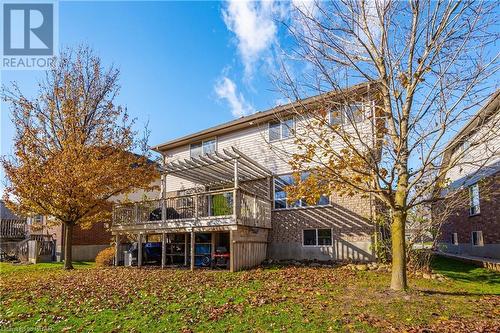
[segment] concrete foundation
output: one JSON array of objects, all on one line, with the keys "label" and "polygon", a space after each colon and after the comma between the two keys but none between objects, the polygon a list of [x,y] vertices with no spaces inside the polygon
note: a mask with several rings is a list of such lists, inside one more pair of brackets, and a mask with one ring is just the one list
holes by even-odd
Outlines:
[{"label": "concrete foundation", "polygon": [[73,245],[72,248],[72,257],[73,261],[94,261],[97,254],[102,250],[110,246],[108,245]]},{"label": "concrete foundation", "polygon": [[461,255],[465,255],[477,257],[491,258],[500,259],[500,244],[485,244],[482,246],[474,246],[468,243],[459,243],[458,245],[454,245],[449,243],[439,243],[439,249],[443,252]]},{"label": "concrete foundation", "polygon": [[268,247],[268,258],[272,259],[283,260],[344,260],[367,261],[372,261],[376,258],[371,248],[371,241],[356,241],[348,242],[344,240],[334,240],[334,244],[331,246],[304,246],[300,243],[270,243]]}]

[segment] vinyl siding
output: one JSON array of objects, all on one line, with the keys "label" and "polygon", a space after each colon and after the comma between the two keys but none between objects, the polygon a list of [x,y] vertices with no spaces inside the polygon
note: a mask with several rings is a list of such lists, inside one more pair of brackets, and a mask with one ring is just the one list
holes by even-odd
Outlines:
[{"label": "vinyl siding", "polygon": [[[281,174],[290,173],[291,169],[288,162],[292,153],[299,152],[298,148],[294,141],[293,137],[269,143],[268,140],[268,122],[225,134],[217,137],[217,151],[221,152],[233,146],[258,163],[265,167],[275,174]],[[166,151],[166,161],[169,162],[186,159],[190,159],[190,149],[189,144],[181,147]],[[167,192],[189,188],[195,185],[190,182],[171,175],[167,175],[166,184]],[[359,130],[364,136],[364,142],[372,142],[371,137],[371,127],[368,121],[359,125]],[[305,121],[296,121],[296,129],[300,131]],[[335,150],[342,147],[339,143],[334,143]]]}]

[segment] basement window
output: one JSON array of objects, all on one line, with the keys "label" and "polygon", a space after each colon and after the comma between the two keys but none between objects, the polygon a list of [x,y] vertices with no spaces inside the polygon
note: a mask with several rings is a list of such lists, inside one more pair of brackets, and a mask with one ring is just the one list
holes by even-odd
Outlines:
[{"label": "basement window", "polygon": [[332,246],[332,229],[304,229],[303,232],[303,246]]}]

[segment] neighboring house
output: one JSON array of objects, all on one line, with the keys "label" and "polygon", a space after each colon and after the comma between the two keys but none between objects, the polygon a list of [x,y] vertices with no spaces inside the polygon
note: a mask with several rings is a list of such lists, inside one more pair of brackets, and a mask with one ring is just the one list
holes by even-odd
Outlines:
[{"label": "neighboring house", "polygon": [[[19,245],[22,243],[26,243],[25,241],[29,236],[26,218],[18,216],[6,207],[4,200],[0,200],[0,261],[8,260],[17,258],[19,253]],[[27,257],[26,252],[23,258]]]},{"label": "neighboring house", "polygon": [[[123,261],[121,244],[125,243],[124,235],[134,235],[139,244],[138,266],[143,262],[143,242],[160,235],[162,240],[162,265],[179,264],[194,266],[205,266],[217,252],[229,253],[229,268],[234,271],[257,265],[265,259],[328,260],[349,259],[363,261],[373,260],[375,256],[371,242],[376,230],[373,222],[378,208],[374,197],[341,197],[335,194],[323,197],[314,205],[307,205],[305,201],[289,202],[284,187],[292,182],[290,166],[285,156],[280,156],[280,151],[292,152],[297,149],[290,131],[297,127],[302,120],[294,117],[293,108],[303,105],[313,105],[322,95],[241,118],[155,146],[154,150],[162,154],[165,160],[162,178],[162,199],[149,202],[115,206],[112,232],[117,238],[117,256],[119,262]],[[352,89],[363,105],[364,114],[360,115],[359,122],[367,121],[374,113],[375,84],[364,84]],[[366,126],[368,138],[372,139],[371,126]]]},{"label": "neighboring house", "polygon": [[31,253],[32,257],[36,255],[39,260],[43,257],[43,261],[51,261],[55,255],[55,244],[54,239],[51,234],[47,233],[48,229],[44,221],[43,217],[38,216],[30,218],[22,217],[16,215],[11,210],[7,208],[3,200],[0,200],[0,211],[1,215],[0,228],[0,256],[2,260],[28,260],[28,241],[33,240],[38,241],[39,246],[37,254]]},{"label": "neighboring house", "polygon": [[2,243],[9,242],[13,242],[25,239],[28,235],[28,229],[27,222],[26,218],[18,216],[12,212],[9,208],[7,208],[4,201],[0,199],[0,240]]},{"label": "neighboring house", "polygon": [[[442,251],[457,254],[496,258],[500,258],[500,111],[500,91],[496,91],[486,104],[464,128],[451,140],[448,146],[449,153],[444,158],[443,167],[447,166],[450,160],[458,156],[461,164],[450,169],[444,176],[451,183],[444,193],[450,198],[433,205],[433,219],[438,223],[442,223],[439,239],[439,246]],[[464,151],[464,147],[470,150],[465,154],[459,155]],[[444,221],[439,220],[444,216]]]},{"label": "neighboring house", "polygon": [[[104,222],[99,222],[94,224],[88,228],[84,228],[78,225],[73,228],[72,251],[72,256],[74,261],[94,261],[97,254],[102,250],[110,246],[112,242],[112,235],[110,229],[110,223]],[[137,190],[128,194],[120,195],[112,198],[109,200],[116,203],[120,202],[139,201],[152,199],[159,197],[159,190],[147,191],[141,190]],[[45,233],[53,235],[53,239],[56,240],[56,257],[57,261],[62,261],[64,257],[64,224],[59,224],[52,227],[46,228]],[[160,179],[152,185],[160,186]]]}]

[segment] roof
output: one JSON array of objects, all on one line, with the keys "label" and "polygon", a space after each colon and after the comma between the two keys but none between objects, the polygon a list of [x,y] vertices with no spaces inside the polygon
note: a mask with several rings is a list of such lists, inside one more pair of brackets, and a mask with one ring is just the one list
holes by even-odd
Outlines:
[{"label": "roof", "polygon": [[467,123],[449,142],[446,148],[447,151],[452,152],[454,147],[462,142],[461,139],[468,136],[481,127],[485,120],[496,113],[500,110],[500,88],[492,96],[483,107],[478,110],[478,111]]},{"label": "roof", "polygon": [[[456,189],[464,187],[467,187],[476,183],[482,179],[489,177],[496,174],[500,172],[500,160],[490,165],[485,166],[477,170],[473,173],[460,178],[449,184],[448,189]],[[444,194],[447,191],[445,190]]]},{"label": "roof", "polygon": [[332,91],[324,93],[304,99],[293,102],[285,105],[279,106],[247,116],[236,119],[228,122],[169,141],[152,147],[152,149],[158,152],[167,150],[187,144],[191,142],[208,138],[237,130],[253,126],[259,122],[267,121],[278,115],[290,113],[296,108],[324,101],[326,99],[338,98],[348,92],[361,94],[366,93],[379,82],[375,81],[373,82],[364,82],[340,91]]},{"label": "roof", "polygon": [[13,213],[10,209],[6,207],[5,202],[2,200],[0,200],[0,214],[1,220],[25,220],[24,218],[20,217]]}]

